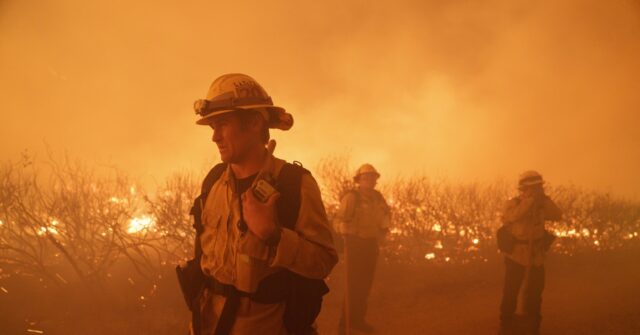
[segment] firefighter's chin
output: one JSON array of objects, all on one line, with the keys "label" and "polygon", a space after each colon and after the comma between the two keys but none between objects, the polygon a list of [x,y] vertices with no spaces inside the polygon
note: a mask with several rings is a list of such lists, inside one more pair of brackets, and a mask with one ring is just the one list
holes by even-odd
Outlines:
[{"label": "firefighter's chin", "polygon": [[221,161],[227,163],[231,163],[232,157],[233,156],[229,149],[225,148],[218,148],[218,149],[220,156]]}]

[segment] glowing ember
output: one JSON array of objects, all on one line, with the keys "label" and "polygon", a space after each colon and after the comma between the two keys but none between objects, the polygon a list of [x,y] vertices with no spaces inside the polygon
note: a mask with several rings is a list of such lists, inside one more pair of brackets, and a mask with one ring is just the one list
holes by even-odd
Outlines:
[{"label": "glowing ember", "polygon": [[443,249],[443,245],[441,241],[437,240],[439,241],[436,241],[436,243],[434,247],[437,249]]},{"label": "glowing ember", "polygon": [[592,243],[594,243],[594,245],[599,246],[599,244],[600,244],[598,240],[596,240]]},{"label": "glowing ember", "polygon": [[432,228],[433,231],[440,232],[442,229],[441,225],[439,224],[434,224]]},{"label": "glowing ember", "polygon": [[39,231],[36,233],[40,236],[42,236],[46,234],[46,233],[50,233],[55,235],[59,233],[58,232],[55,227],[40,227]]},{"label": "glowing ember", "polygon": [[475,238],[475,240],[474,238],[472,242],[473,242],[474,245],[475,243],[477,245],[479,243],[479,239]]},{"label": "glowing ember", "polygon": [[4,225],[3,224],[3,222],[1,219],[0,221],[0,226]]},{"label": "glowing ember", "polygon": [[[397,228],[392,228],[390,231],[391,234],[393,235],[397,235],[401,233],[402,231],[401,229]],[[183,236],[184,232],[181,232],[181,236]]]},{"label": "glowing ember", "polygon": [[435,259],[435,254],[433,253],[428,253],[425,255],[425,259],[430,260]]},{"label": "glowing ember", "polygon": [[125,203],[127,203],[127,199],[125,198],[119,198],[114,196],[110,198],[109,201],[116,204]]},{"label": "glowing ember", "polygon": [[44,331],[32,329],[27,329],[27,332],[31,333],[44,334]]},{"label": "glowing ember", "polygon": [[4,293],[8,293],[8,289],[7,291],[4,287],[0,287],[0,290],[4,292]]},{"label": "glowing ember", "polygon": [[567,230],[556,229],[555,232],[555,234],[559,237],[573,237],[579,234],[577,232],[575,229]]},{"label": "glowing ember", "polygon": [[127,231],[131,234],[140,232],[148,229],[154,225],[154,219],[149,216],[144,215],[144,216],[132,218],[129,223],[129,227]]},{"label": "glowing ember", "polygon": [[56,219],[51,219],[50,223],[51,225],[52,226],[47,226],[39,227],[41,228],[37,231],[37,235],[42,236],[48,233],[54,234],[55,235],[59,234],[58,230],[54,227],[58,225],[59,225],[59,221]]},{"label": "glowing ember", "polygon": [[585,228],[585,229],[582,230],[582,235],[586,237],[590,236],[590,232],[589,230]]}]

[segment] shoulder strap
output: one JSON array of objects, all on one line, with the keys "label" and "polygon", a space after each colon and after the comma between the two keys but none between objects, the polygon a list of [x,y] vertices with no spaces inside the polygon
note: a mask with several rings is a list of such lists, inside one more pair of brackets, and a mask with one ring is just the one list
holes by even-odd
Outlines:
[{"label": "shoulder strap", "polygon": [[[201,188],[201,194],[208,194],[211,188],[215,183],[221,176],[227,168],[227,163],[219,163],[212,168],[204,179]],[[203,199],[204,202],[207,199]]]},{"label": "shoulder strap", "polygon": [[281,196],[278,201],[277,204],[278,217],[283,227],[291,229],[294,228],[298,218],[301,202],[301,185],[303,175],[311,173],[299,164],[286,163],[282,168],[278,176],[276,183],[276,189],[280,192]]}]

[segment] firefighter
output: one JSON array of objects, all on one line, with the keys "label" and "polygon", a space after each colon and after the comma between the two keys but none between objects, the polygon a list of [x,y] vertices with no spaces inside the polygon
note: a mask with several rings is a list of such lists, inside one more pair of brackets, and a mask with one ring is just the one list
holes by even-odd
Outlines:
[{"label": "firefighter", "polygon": [[556,204],[545,193],[543,185],[544,181],[541,175],[535,171],[526,171],[520,175],[518,183],[519,195],[507,201],[502,216],[503,225],[498,234],[498,242],[501,250],[505,256],[505,275],[500,317],[500,334],[539,334],[541,319],[541,310],[542,294],[545,283],[545,270],[544,266],[545,256],[555,237],[545,229],[545,221],[556,221],[561,219],[562,213]]},{"label": "firefighter", "polygon": [[199,117],[197,124],[210,126],[222,163],[213,168],[203,185],[203,192],[191,211],[202,226],[196,240],[196,255],[204,280],[203,290],[197,290],[193,312],[192,333],[200,335],[253,334],[314,334],[313,321],[319,312],[321,299],[327,290],[323,280],[330,272],[337,261],[330,227],[317,183],[310,173],[299,165],[291,164],[273,156],[274,143],[270,138],[269,128],[287,130],[293,126],[293,117],[282,108],[274,105],[271,98],[257,81],[245,74],[226,74],[216,79],[211,85],[206,98],[196,101],[194,107]]},{"label": "firefighter", "polygon": [[342,197],[338,217],[337,231],[342,237],[344,241],[347,283],[343,311],[339,324],[339,333],[344,333],[350,329],[366,333],[371,333],[375,330],[365,319],[369,295],[372,287],[379,251],[379,246],[389,231],[390,217],[389,207],[381,193],[375,189],[380,173],[370,164],[364,164],[357,171],[354,178],[357,187],[349,191]]}]

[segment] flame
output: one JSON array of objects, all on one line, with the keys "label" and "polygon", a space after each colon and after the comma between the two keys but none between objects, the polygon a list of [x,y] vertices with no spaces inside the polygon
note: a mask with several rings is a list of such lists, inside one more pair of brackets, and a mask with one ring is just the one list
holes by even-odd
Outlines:
[{"label": "flame", "polygon": [[[557,229],[556,228],[555,233],[558,237],[570,237],[577,236],[579,235],[576,229],[567,230]],[[586,236],[588,236],[587,234]]]},{"label": "flame", "polygon": [[146,230],[153,226],[155,222],[153,218],[149,216],[144,215],[139,217],[135,217],[130,220],[128,229],[128,233],[132,234],[140,232],[144,230]]},{"label": "flame", "polygon": [[43,226],[37,231],[37,235],[41,236],[47,234],[45,233],[50,233],[55,235],[59,234],[58,230],[54,227],[60,223],[57,219],[51,219],[50,224],[52,225],[50,226]]},{"label": "flame", "polygon": [[425,254],[425,259],[430,260],[431,260],[435,258],[435,254],[433,253],[429,253]]},{"label": "flame", "polygon": [[120,198],[113,196],[108,200],[111,202],[117,204],[122,203],[126,203],[127,201],[127,199],[125,198]]}]

